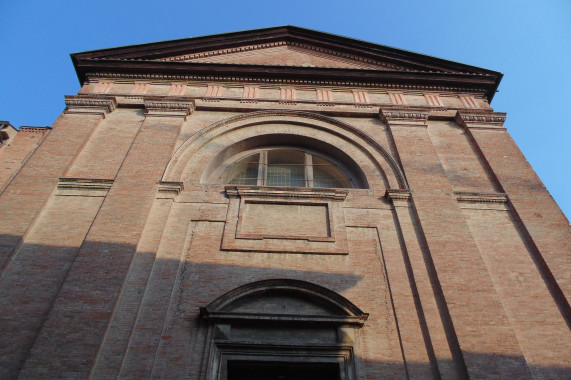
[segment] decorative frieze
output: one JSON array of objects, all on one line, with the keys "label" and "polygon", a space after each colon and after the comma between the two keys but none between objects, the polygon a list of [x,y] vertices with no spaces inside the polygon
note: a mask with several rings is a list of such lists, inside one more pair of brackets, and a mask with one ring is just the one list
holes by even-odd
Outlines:
[{"label": "decorative frieze", "polygon": [[404,105],[406,104],[406,100],[402,93],[392,93],[392,92],[388,94],[389,96],[389,98],[392,104],[399,105]]},{"label": "decorative frieze", "polygon": [[106,114],[115,110],[117,103],[116,99],[114,97],[91,95],[85,95],[69,96],[65,96],[66,109],[63,112],[67,114],[79,113],[84,114],[95,114],[103,117],[104,118]]},{"label": "decorative frieze", "polygon": [[459,98],[462,104],[465,108],[474,109],[475,109],[479,108],[478,104],[476,100],[473,96],[460,96]]},{"label": "decorative frieze", "polygon": [[[196,75],[162,74],[128,73],[102,72],[98,73],[86,73],[88,79],[119,79],[142,80],[162,80],[173,81],[177,80],[184,81],[241,83],[299,85],[305,85],[329,87],[352,87],[375,88],[414,91],[463,92],[485,94],[486,90],[480,87],[431,85],[408,83],[396,83],[388,81],[380,81],[376,82],[366,81],[339,80],[300,79],[292,78],[266,77],[243,75],[236,74],[231,76],[221,75]],[[208,96],[217,96],[215,95],[205,95]]]},{"label": "decorative frieze", "polygon": [[145,116],[148,117],[180,117],[185,118],[193,112],[195,108],[195,104],[194,101],[184,100],[172,100],[168,101],[162,100],[150,100],[145,100],[144,104],[146,109]]}]

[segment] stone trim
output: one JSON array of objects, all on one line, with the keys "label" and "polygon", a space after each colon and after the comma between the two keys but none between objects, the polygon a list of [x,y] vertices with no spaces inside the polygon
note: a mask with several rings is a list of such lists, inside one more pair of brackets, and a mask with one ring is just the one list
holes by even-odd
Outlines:
[{"label": "stone trim", "polygon": [[428,117],[430,112],[428,108],[406,107],[381,107],[379,114],[382,122],[392,127],[395,126],[420,127],[426,128]]},{"label": "stone trim", "polygon": [[[358,327],[362,327],[370,314],[364,312],[351,302],[342,296],[324,287],[304,281],[291,279],[269,279],[246,284],[230,291],[220,296],[205,307],[200,308],[201,317],[210,322],[220,322],[229,323],[242,321],[277,322],[310,323],[308,324],[319,323],[340,325],[352,325]],[[299,315],[268,313],[235,313],[224,311],[231,305],[252,297],[256,297],[260,294],[267,294],[273,292],[298,294],[323,304],[331,306],[342,311],[343,315]]]},{"label": "stone trim", "polygon": [[456,123],[466,128],[472,128],[496,130],[507,130],[503,125],[506,119],[506,113],[487,111],[461,111],[457,111],[455,119]]},{"label": "stone trim", "polygon": [[411,190],[407,189],[387,189],[385,193],[385,197],[392,202],[395,207],[407,207],[412,200],[412,194]]},{"label": "stone trim", "polygon": [[253,197],[270,198],[278,200],[283,199],[289,199],[293,198],[298,199],[312,199],[323,200],[344,201],[348,193],[348,190],[315,188],[305,188],[285,187],[279,188],[273,187],[251,186],[225,186],[225,192],[230,197]]},{"label": "stone trim", "polygon": [[144,99],[145,113],[145,117],[181,117],[185,119],[195,110],[195,101],[186,99],[181,100],[177,99],[166,99],[162,98],[160,99]]},{"label": "stone trim", "polygon": [[477,192],[455,191],[454,190],[454,194],[459,202],[474,203],[499,203],[508,204],[508,198],[505,193],[499,193]]},{"label": "stone trim", "polygon": [[315,120],[337,126],[363,139],[379,152],[392,170],[399,186],[405,188],[408,186],[403,172],[400,166],[396,160],[385,147],[381,145],[372,136],[361,130],[349,124],[334,118],[311,112],[292,110],[269,110],[246,113],[218,121],[196,132],[180,146],[171,159],[165,171],[163,178],[168,179],[170,174],[175,170],[179,160],[190,146],[198,139],[215,129],[260,118],[276,118],[276,120],[266,120],[269,122],[282,121],[278,119],[284,117],[293,118],[301,118],[309,120]]},{"label": "stone trim", "polygon": [[181,193],[184,188],[183,182],[178,182],[160,181],[158,185],[158,192],[156,198],[159,199],[173,199]]},{"label": "stone trim", "polygon": [[65,114],[93,114],[98,115],[104,118],[106,114],[114,111],[117,105],[117,100],[113,97],[93,95],[76,95],[74,96],[66,95],[65,98],[66,109],[64,111]]},{"label": "stone trim", "polygon": [[453,191],[456,198],[460,205],[460,208],[467,209],[480,209],[503,210],[509,210],[510,208],[509,197],[504,193],[475,192],[459,191]]},{"label": "stone trim", "polygon": [[65,178],[61,177],[58,182],[56,195],[61,196],[89,196],[102,197],[106,196],[112,185],[115,180],[109,179],[74,178]]}]

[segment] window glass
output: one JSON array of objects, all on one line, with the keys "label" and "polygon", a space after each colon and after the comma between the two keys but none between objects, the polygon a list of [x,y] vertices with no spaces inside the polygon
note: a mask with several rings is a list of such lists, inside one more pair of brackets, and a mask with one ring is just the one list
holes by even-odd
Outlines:
[{"label": "window glass", "polygon": [[288,186],[305,187],[306,185],[305,172],[305,153],[301,151],[285,149],[276,149],[267,151],[266,184],[268,186]]},{"label": "window glass", "polygon": [[221,180],[222,183],[242,185],[256,185],[258,179],[259,161],[260,153],[256,153],[248,156],[232,164],[224,173]]},{"label": "window glass", "polygon": [[314,187],[337,188],[353,188],[353,183],[340,167],[322,156],[296,149],[274,148],[276,149],[263,149],[238,160],[227,167],[220,178],[220,183],[225,184],[250,185],[273,186]]},{"label": "window glass", "polygon": [[314,155],[312,157],[313,181],[313,187],[342,188],[348,188],[352,187],[351,183],[341,170],[335,165],[321,157]]}]

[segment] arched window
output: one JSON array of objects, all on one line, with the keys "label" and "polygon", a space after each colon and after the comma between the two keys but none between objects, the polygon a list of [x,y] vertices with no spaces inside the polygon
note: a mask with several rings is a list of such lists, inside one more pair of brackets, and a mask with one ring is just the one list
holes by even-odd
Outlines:
[{"label": "arched window", "polygon": [[343,167],[331,159],[310,151],[293,148],[276,147],[251,151],[240,154],[235,159],[224,171],[219,180],[221,184],[273,186],[312,187],[327,188],[354,188],[354,182]]}]

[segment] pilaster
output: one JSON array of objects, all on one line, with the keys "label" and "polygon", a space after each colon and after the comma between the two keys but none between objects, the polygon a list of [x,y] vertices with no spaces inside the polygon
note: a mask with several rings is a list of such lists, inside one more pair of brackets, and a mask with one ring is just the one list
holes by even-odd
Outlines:
[{"label": "pilaster", "polygon": [[[147,108],[147,116],[132,144],[110,190],[101,207],[67,276],[66,280],[38,337],[27,362],[34,364],[22,368],[21,377],[87,377],[95,359],[129,270],[146,221],[155,199],[157,188],[165,167],[173,154],[182,123],[195,107],[192,102],[175,102],[162,101]],[[62,325],[61,320],[68,317],[78,320],[90,321],[88,323],[75,323]],[[52,365],[55,360],[68,372],[62,373]]]},{"label": "pilaster", "polygon": [[[418,240],[419,230],[412,207],[412,192],[407,189],[387,189],[385,196],[392,204],[394,208],[396,230],[400,243],[400,252],[402,252],[402,260],[406,268],[406,276],[412,293],[420,331],[416,336],[410,337],[409,340],[422,338],[433,372],[432,377],[450,379],[461,378],[453,360],[453,356],[447,340],[446,333],[441,318],[436,298],[437,288],[430,279],[435,277],[429,272],[426,263],[425,251]],[[401,274],[397,281],[401,282],[405,275]],[[400,315],[401,310],[395,310]]]},{"label": "pilaster", "polygon": [[46,137],[0,196],[0,207],[3,211],[3,218],[0,218],[0,235],[4,235],[0,242],[0,274],[5,268],[9,259],[14,253],[31,224],[41,210],[51,193],[57,185],[58,178],[62,176],[80,150],[84,143],[106,114],[113,111],[115,103],[114,99],[89,96],[66,96],[66,109],[63,113],[53,124],[51,133]]},{"label": "pilaster", "polygon": [[571,276],[571,262],[568,257],[571,250],[571,233],[568,220],[563,214],[504,127],[506,113],[488,112],[463,112],[459,111],[456,116],[456,122],[465,128],[501,187],[505,191],[519,228],[535,256],[534,258],[567,323],[571,323]]},{"label": "pilaster", "polygon": [[[0,197],[0,207],[2,214],[0,221],[0,265],[1,269],[0,288],[14,290],[0,296],[2,300],[3,321],[0,325],[0,331],[5,347],[10,347],[10,351],[2,353],[0,361],[0,378],[15,378],[24,361],[28,356],[68,270],[95,215],[100,199],[92,198],[78,206],[78,202],[64,202],[53,195],[59,181],[87,140],[106,114],[114,110],[114,100],[88,97],[66,97],[67,110],[54,122],[51,131],[34,152]],[[66,230],[56,228],[61,218],[72,218],[74,225]],[[50,199],[57,204],[61,207],[57,213],[50,207]]]},{"label": "pilaster", "polygon": [[[521,350],[513,332],[510,328],[504,310],[467,224],[461,212],[449,181],[428,133],[428,110],[417,108],[382,108],[380,116],[389,129],[400,160],[412,193],[412,205],[413,223],[417,224],[419,241],[425,252],[425,261],[445,329],[447,339],[456,367],[456,376],[460,378],[469,377],[480,378],[491,371],[521,378],[527,378],[528,374]],[[495,353],[487,359],[476,354],[483,352]]]}]

